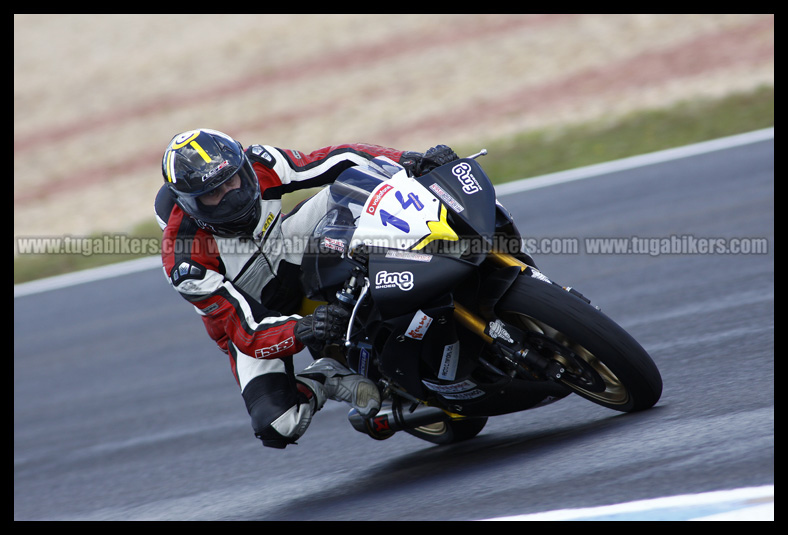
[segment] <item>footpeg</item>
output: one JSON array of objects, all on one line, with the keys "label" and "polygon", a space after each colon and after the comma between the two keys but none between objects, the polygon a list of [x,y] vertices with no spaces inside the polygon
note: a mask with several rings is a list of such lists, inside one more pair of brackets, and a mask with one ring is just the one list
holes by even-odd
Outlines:
[{"label": "footpeg", "polygon": [[374,417],[364,418],[355,408],[348,413],[348,418],[351,424],[357,431],[367,434],[377,440],[384,440],[391,437],[395,432],[450,420],[448,414],[439,408],[422,405],[417,405],[414,410],[402,409],[400,404],[384,406]]}]

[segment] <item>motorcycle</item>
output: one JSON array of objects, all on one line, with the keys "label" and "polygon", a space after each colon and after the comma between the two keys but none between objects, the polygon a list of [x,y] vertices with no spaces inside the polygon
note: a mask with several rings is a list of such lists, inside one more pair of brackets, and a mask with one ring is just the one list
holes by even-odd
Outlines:
[{"label": "motorcycle", "polygon": [[378,382],[384,403],[376,416],[365,420],[353,409],[347,417],[355,429],[381,441],[401,430],[434,444],[448,444],[472,438],[482,431],[489,417],[537,408],[559,400],[573,393],[602,406],[622,412],[644,411],[657,403],[662,393],[662,379],[655,363],[637,341],[574,288],[558,284],[537,269],[509,212],[497,201],[493,185],[477,159],[487,151],[448,163],[414,179],[395,162],[383,157],[343,171],[330,187],[328,211],[312,231],[302,265],[302,283],[307,297],[314,301],[343,303],[352,312],[344,341],[324,349],[356,372]]}]

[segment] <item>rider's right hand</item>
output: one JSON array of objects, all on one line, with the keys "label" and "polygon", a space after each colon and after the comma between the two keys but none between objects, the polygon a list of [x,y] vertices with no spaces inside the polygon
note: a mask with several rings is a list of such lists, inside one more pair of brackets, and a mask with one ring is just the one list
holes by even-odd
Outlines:
[{"label": "rider's right hand", "polygon": [[416,177],[421,176],[440,166],[455,160],[460,159],[452,148],[446,145],[438,145],[429,149],[424,154],[416,152],[404,152],[399,162],[408,172],[411,176]]}]

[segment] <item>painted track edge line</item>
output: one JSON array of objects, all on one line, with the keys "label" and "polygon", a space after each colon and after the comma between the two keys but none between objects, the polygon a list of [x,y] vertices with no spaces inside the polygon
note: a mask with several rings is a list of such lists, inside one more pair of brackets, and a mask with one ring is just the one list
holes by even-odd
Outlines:
[{"label": "painted track edge line", "polygon": [[96,281],[147,270],[162,267],[160,255],[156,255],[127,261],[45,278],[14,285],[14,298],[21,297]]},{"label": "painted track edge line", "polygon": [[[774,139],[774,127],[703,142],[578,168],[534,177],[520,179],[496,186],[496,193],[498,197],[601,175],[618,171],[626,170],[745,145],[767,140]],[[133,273],[162,266],[158,255],[41,279],[14,285],[14,298],[26,296],[94,281]]]},{"label": "painted track edge line", "polygon": [[[672,520],[700,520],[727,519],[728,514],[750,509],[754,510],[758,518],[748,518],[748,520],[769,520],[769,512],[760,507],[768,504],[747,503],[760,500],[774,500],[774,485],[760,486],[664,497],[593,507],[557,510],[535,513],[489,518],[481,521],[532,521],[607,520],[614,516],[621,516],[623,520],[638,520],[630,516],[639,513],[645,516],[659,510],[679,509],[685,511]],[[701,513],[696,516],[691,515],[695,507],[699,512],[704,505],[731,504],[726,512],[711,516]],[[662,517],[660,520],[671,520]]]},{"label": "painted track edge line", "polygon": [[774,139],[774,127],[688,145],[682,146],[587,166],[529,178],[522,179],[497,185],[495,189],[498,197],[521,192],[620,171],[632,169],[712,152],[746,145],[762,141]]}]

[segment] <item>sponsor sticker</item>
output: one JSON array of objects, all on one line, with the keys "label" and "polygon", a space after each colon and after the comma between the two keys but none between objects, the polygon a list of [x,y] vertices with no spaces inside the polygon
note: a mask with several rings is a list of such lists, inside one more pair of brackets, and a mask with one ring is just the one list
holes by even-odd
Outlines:
[{"label": "sponsor sticker", "polygon": [[529,267],[530,272],[530,276],[539,280],[549,283],[551,283],[550,279],[536,269],[532,267]]},{"label": "sponsor sticker", "polygon": [[460,382],[445,385],[433,383],[426,380],[422,380],[422,383],[430,390],[443,394],[450,394],[468,391],[474,389],[477,385],[473,382],[467,379]]},{"label": "sponsor sticker", "polygon": [[413,280],[413,273],[409,271],[395,272],[389,272],[382,270],[375,275],[375,289],[393,288],[395,287],[407,292],[412,289],[414,285]]},{"label": "sponsor sticker", "polygon": [[417,253],[409,251],[405,251],[392,249],[389,249],[386,253],[386,258],[394,258],[398,259],[422,262],[430,262],[433,255],[429,254]]},{"label": "sponsor sticker", "polygon": [[439,394],[446,399],[461,400],[465,400],[474,399],[485,395],[484,391],[477,389],[475,389],[470,391],[457,393],[448,394]]},{"label": "sponsor sticker", "polygon": [[370,360],[370,354],[365,348],[361,348],[359,358],[358,369],[358,373],[366,377],[368,376],[368,371]]},{"label": "sponsor sticker", "polygon": [[468,194],[472,194],[482,190],[482,189],[477,180],[471,172],[471,166],[466,162],[462,162],[452,168],[452,174],[458,179],[462,186],[463,191]]},{"label": "sponsor sticker", "polygon": [[322,244],[324,247],[330,249],[344,253],[345,245],[343,241],[327,237],[324,237]]},{"label": "sponsor sticker", "polygon": [[441,362],[438,374],[438,378],[445,380],[453,380],[455,379],[459,358],[459,350],[460,344],[458,340],[452,344],[444,346]]},{"label": "sponsor sticker", "polygon": [[463,212],[464,208],[459,202],[436,183],[432,183],[429,187],[436,195],[456,213]]},{"label": "sponsor sticker", "polygon": [[424,336],[432,323],[433,319],[422,311],[418,310],[414,316],[405,332],[405,336],[417,340],[421,340]]},{"label": "sponsor sticker", "polygon": [[378,191],[371,195],[369,200],[369,204],[366,209],[366,213],[373,215],[376,213],[378,206],[383,198],[394,187],[388,184],[384,184]]},{"label": "sponsor sticker", "polygon": [[504,328],[504,324],[499,320],[495,320],[494,322],[490,322],[488,326],[488,331],[489,335],[493,338],[499,338],[505,340],[510,343],[514,343],[514,341],[511,337],[507,330]]}]

